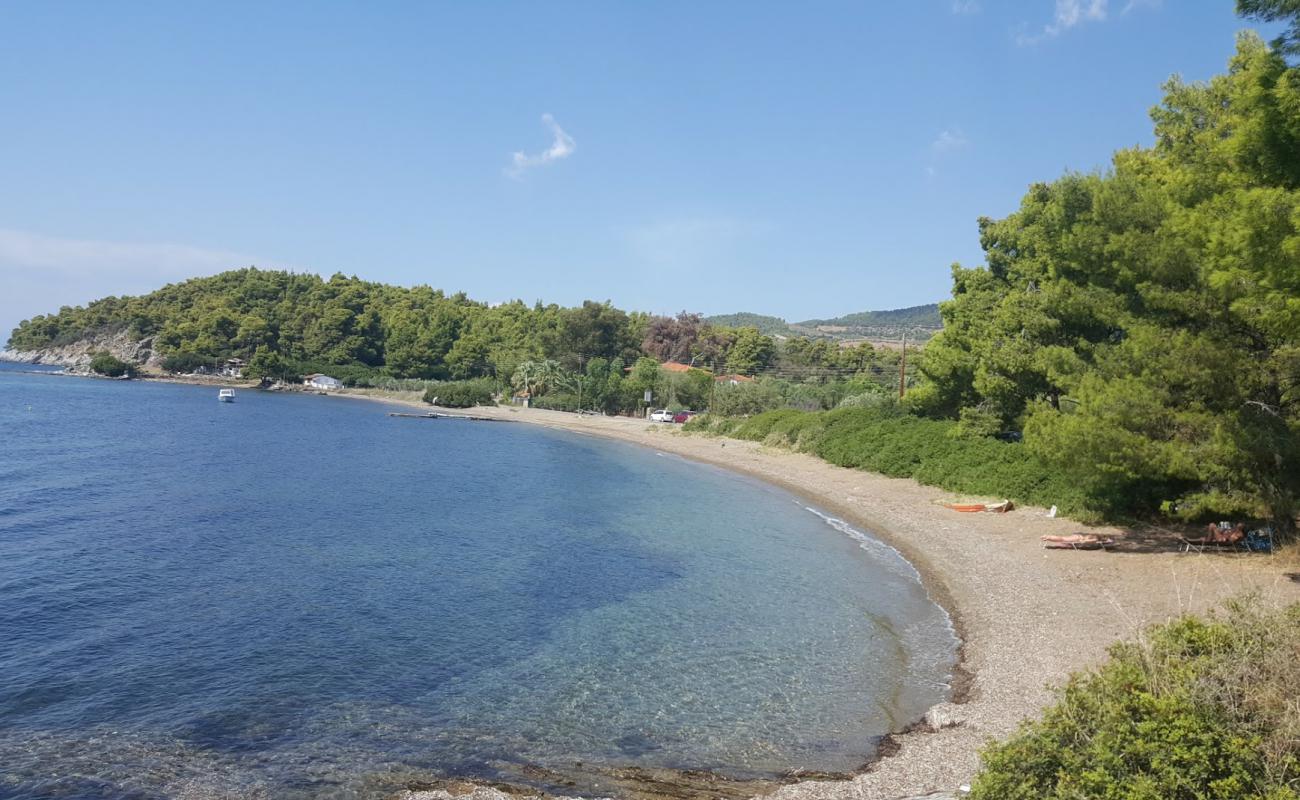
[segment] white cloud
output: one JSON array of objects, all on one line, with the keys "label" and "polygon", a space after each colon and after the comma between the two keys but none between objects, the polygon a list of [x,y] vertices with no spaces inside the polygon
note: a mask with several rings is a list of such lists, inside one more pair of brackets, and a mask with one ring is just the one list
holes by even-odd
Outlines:
[{"label": "white cloud", "polygon": [[519,178],[527,169],[548,164],[568,157],[576,150],[576,142],[559,125],[550,113],[545,113],[541,118],[543,125],[547,127],[553,136],[551,147],[538,154],[532,156],[520,151],[512,153],[512,164],[506,171],[509,176]]},{"label": "white cloud", "polygon": [[975,0],[952,0],[951,9],[953,14],[960,15],[971,15],[979,13],[982,9],[980,3]]},{"label": "white cloud", "polygon": [[1120,14],[1125,15],[1136,9],[1143,8],[1159,9],[1162,5],[1162,0],[1129,0]]},{"label": "white cloud", "polygon": [[936,153],[946,153],[963,149],[969,145],[969,141],[958,128],[942,130],[931,144],[931,149]]},{"label": "white cloud", "polygon": [[1016,36],[1017,44],[1029,45],[1059,36],[1066,31],[1084,22],[1100,22],[1106,20],[1108,11],[1108,0],[1056,0],[1053,21],[1043,27],[1040,33],[1028,35],[1023,28]]},{"label": "white cloud", "polygon": [[970,145],[969,141],[959,128],[953,127],[941,131],[929,145],[929,162],[925,168],[926,176],[932,178],[938,174],[938,163],[955,153],[967,149]]},{"label": "white cloud", "polygon": [[6,288],[0,295],[0,342],[18,321],[40,314],[55,312],[60,306],[82,304],[103,296],[146,293],[167,283],[256,264],[268,268],[284,268],[278,264],[244,254],[169,243],[118,242],[54,237],[18,230],[0,228],[0,284]]}]

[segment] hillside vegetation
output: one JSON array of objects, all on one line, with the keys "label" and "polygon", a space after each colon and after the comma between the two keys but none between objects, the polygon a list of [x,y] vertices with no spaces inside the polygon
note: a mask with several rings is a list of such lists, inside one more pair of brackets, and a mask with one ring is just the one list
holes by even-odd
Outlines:
[{"label": "hillside vegetation", "polygon": [[813,412],[788,409],[769,411],[745,418],[725,417],[714,414],[697,417],[686,424],[686,430],[748,440],[814,454],[836,465],[881,473],[890,477],[909,478],[965,495],[1006,497],[1022,503],[1059,507],[1062,512],[1082,519],[1099,518],[1108,510],[1094,507],[1088,496],[1026,448],[987,437],[962,437],[955,421],[928,419],[907,413],[885,394],[855,396],[833,411]]},{"label": "hillside vegetation", "polygon": [[[1288,39],[1269,46],[1252,34],[1242,34],[1227,73],[1195,85],[1173,78],[1153,113],[1155,146],[1118,151],[1109,169],[1032,185],[1015,214],[979,222],[985,266],[953,266],[953,297],[939,306],[944,329],[911,357],[816,337],[772,335],[777,319],[739,315],[708,320],[692,313],[658,318],[590,301],[574,308],[516,302],[493,307],[425,287],[393,287],[339,275],[330,278],[246,269],[172,285],[144,297],[112,298],[25,321],[13,332],[11,347],[34,351],[111,329],[149,338],[175,370],[230,356],[246,357],[251,375],[282,376],[320,369],[355,385],[382,380],[492,380],[499,391],[515,391],[551,408],[637,413],[648,390],[656,405],[710,409],[716,415],[749,415],[789,407],[824,415],[803,425],[824,430],[815,447],[829,459],[969,490],[1050,502],[1093,516],[1172,514],[1180,518],[1269,517],[1285,531],[1293,528],[1300,489],[1300,68],[1287,64]],[[932,314],[925,306],[820,322],[920,324]],[[905,387],[904,418],[838,412],[836,406],[875,408]],[[1295,23],[1295,5],[1259,0],[1246,8]],[[479,387],[456,387],[456,397],[482,397]],[[870,451],[899,452],[896,463]]]},{"label": "hillside vegetation", "polygon": [[[905,400],[914,416],[947,422],[948,428],[925,428],[920,421],[865,422],[843,429],[830,418],[797,424],[825,431],[808,440],[813,451],[835,460],[917,477],[962,491],[988,485],[990,493],[1034,498],[1039,491],[1020,480],[1020,466],[1000,480],[968,469],[950,437],[967,441],[972,452],[985,452],[992,436],[1023,437],[1015,463],[1033,466],[1055,490],[1042,498],[1092,515],[1166,514],[1187,518],[1269,517],[1283,529],[1293,528],[1300,486],[1300,67],[1289,66],[1281,50],[1248,33],[1241,36],[1227,73],[1200,85],[1172,79],[1154,111],[1156,145],[1119,151],[1106,172],[1072,174],[1030,187],[1017,212],[1002,220],[979,220],[986,266],[953,268],[953,298],[940,306],[945,327],[916,358],[923,378]],[[913,465],[865,453],[868,447],[912,452]]]},{"label": "hillside vegetation", "polygon": [[[800,338],[778,341],[754,327],[725,327],[706,322],[700,315],[652,316],[590,301],[573,308],[517,302],[491,306],[422,286],[407,289],[335,274],[331,278],[249,268],[178,283],[140,297],[112,297],[23,322],[10,337],[11,348],[32,353],[86,341],[130,344],[147,339],[151,347],[130,350],[152,354],[151,364],[177,374],[212,368],[231,356],[247,359],[244,377],[290,378],[323,371],[349,385],[421,391],[445,404],[473,404],[497,394],[518,393],[539,407],[639,414],[648,390],[655,405],[700,409],[710,404],[741,411],[789,405],[830,409],[844,397],[894,383],[898,355],[863,345],[846,348]],[[758,377],[756,381],[727,380],[719,389],[710,375]],[[667,361],[692,368],[660,369]],[[125,347],[116,356],[130,358]]]},{"label": "hillside vegetation", "polygon": [[708,323],[724,327],[752,327],[769,336],[789,336],[793,334],[789,324],[783,319],[778,317],[746,312],[739,312],[732,314],[714,315],[704,318]]},{"label": "hillside vegetation", "polygon": [[835,318],[789,323],[782,318],[746,312],[706,317],[710,324],[733,327],[753,327],[770,336],[842,339],[901,339],[905,332],[913,341],[924,341],[943,326],[938,304],[929,304],[901,309],[858,312]]},{"label": "hillside vegetation", "polygon": [[858,312],[830,319],[815,319],[797,323],[801,327],[809,327],[830,326],[856,328],[883,327],[911,328],[937,330],[943,326],[938,304],[926,304],[907,308],[891,310]]}]

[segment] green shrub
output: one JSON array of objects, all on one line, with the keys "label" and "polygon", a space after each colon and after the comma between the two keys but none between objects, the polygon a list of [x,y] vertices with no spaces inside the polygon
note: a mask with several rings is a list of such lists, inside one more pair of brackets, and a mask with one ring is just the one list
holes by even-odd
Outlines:
[{"label": "green shrub", "polygon": [[877,409],[895,407],[898,401],[895,395],[878,391],[869,391],[863,393],[847,396],[838,403],[837,408],[873,408]]},{"label": "green shrub", "polygon": [[684,423],[682,427],[683,431],[695,433],[712,433],[711,427],[718,418],[706,413],[693,416]]},{"label": "green shrub", "polygon": [[576,394],[561,392],[552,392],[531,399],[530,407],[540,409],[574,412],[578,411],[578,398]]},{"label": "green shrub", "polygon": [[785,404],[780,392],[773,382],[768,380],[760,380],[753,382],[742,382],[735,385],[720,385],[715,388],[710,407],[711,412],[724,416],[741,416],[758,414],[781,407]]},{"label": "green shrub", "polygon": [[699,433],[707,435],[724,436],[730,435],[743,420],[706,413],[692,417],[682,426],[682,430],[692,433]]},{"label": "green shrub", "polygon": [[910,415],[893,401],[843,407],[830,412],[809,412],[787,409],[769,411],[746,418],[722,418],[712,414],[699,417],[687,424],[686,431],[729,436],[811,453],[837,465],[877,472],[893,477],[908,478],[963,494],[1004,497],[1023,503],[1045,506],[1056,505],[1061,511],[1084,521],[1099,518],[1086,491],[1046,464],[1023,445],[960,434],[957,422],[926,419]]},{"label": "green shrub", "polygon": [[433,404],[435,400],[438,406],[453,408],[464,408],[480,405],[493,405],[496,385],[492,379],[469,379],[469,380],[441,382],[426,389],[424,396],[424,402]]},{"label": "green shrub", "polygon": [[1231,602],[1222,613],[1205,620],[1190,616],[1150,629],[1140,642],[1113,645],[1108,662],[1096,669],[1072,676],[1041,720],[1027,723],[1008,741],[990,746],[983,755],[984,767],[973,783],[971,800],[1227,800],[1239,799],[1296,800],[1300,797],[1300,707],[1294,701],[1295,686],[1300,685],[1300,604],[1277,610],[1261,610],[1255,600]]},{"label": "green shrub", "polygon": [[771,445],[782,446],[804,452],[811,451],[824,430],[825,415],[813,413],[803,413],[786,416],[774,422],[764,442]]},{"label": "green shrub", "polygon": [[735,438],[756,441],[763,441],[771,431],[773,426],[782,421],[806,415],[808,412],[791,409],[781,409],[761,413],[742,421],[729,435]]},{"label": "green shrub", "polygon": [[167,356],[162,363],[163,369],[168,372],[178,374],[186,374],[195,372],[201,366],[211,366],[215,360],[193,353],[187,352],[178,352]]},{"label": "green shrub", "polygon": [[98,352],[93,357],[89,365],[90,370],[94,373],[110,377],[134,376],[135,370],[134,366],[113,356],[107,352]]}]

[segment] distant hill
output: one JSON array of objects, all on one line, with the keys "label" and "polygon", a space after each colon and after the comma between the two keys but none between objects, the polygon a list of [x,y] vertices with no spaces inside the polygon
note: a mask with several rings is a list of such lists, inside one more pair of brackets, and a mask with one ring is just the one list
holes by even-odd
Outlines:
[{"label": "distant hill", "polygon": [[706,321],[714,325],[725,327],[754,327],[764,334],[772,336],[777,335],[786,336],[791,335],[790,325],[783,319],[777,317],[746,312],[733,313],[735,314],[716,315],[707,317]]},{"label": "distant hill", "polygon": [[909,338],[916,341],[926,340],[943,327],[937,304],[927,304],[901,309],[857,312],[834,318],[809,320],[792,324],[779,317],[744,312],[706,317],[707,322],[717,325],[731,327],[755,327],[767,335],[780,336],[799,336],[841,339],[879,339],[888,340],[901,339],[905,332]]},{"label": "distant hill", "polygon": [[818,319],[797,323],[798,326],[815,328],[825,326],[860,327],[891,326],[896,327],[912,327],[923,329],[938,330],[942,328],[942,322],[939,312],[938,303],[891,310],[858,312],[831,319]]}]

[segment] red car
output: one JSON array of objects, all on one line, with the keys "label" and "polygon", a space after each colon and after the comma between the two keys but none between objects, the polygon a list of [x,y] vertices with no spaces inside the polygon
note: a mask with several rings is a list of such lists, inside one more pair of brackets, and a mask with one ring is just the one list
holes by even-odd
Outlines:
[{"label": "red car", "polygon": [[678,411],[673,417],[673,423],[685,423],[698,412],[687,410],[682,411]]}]

